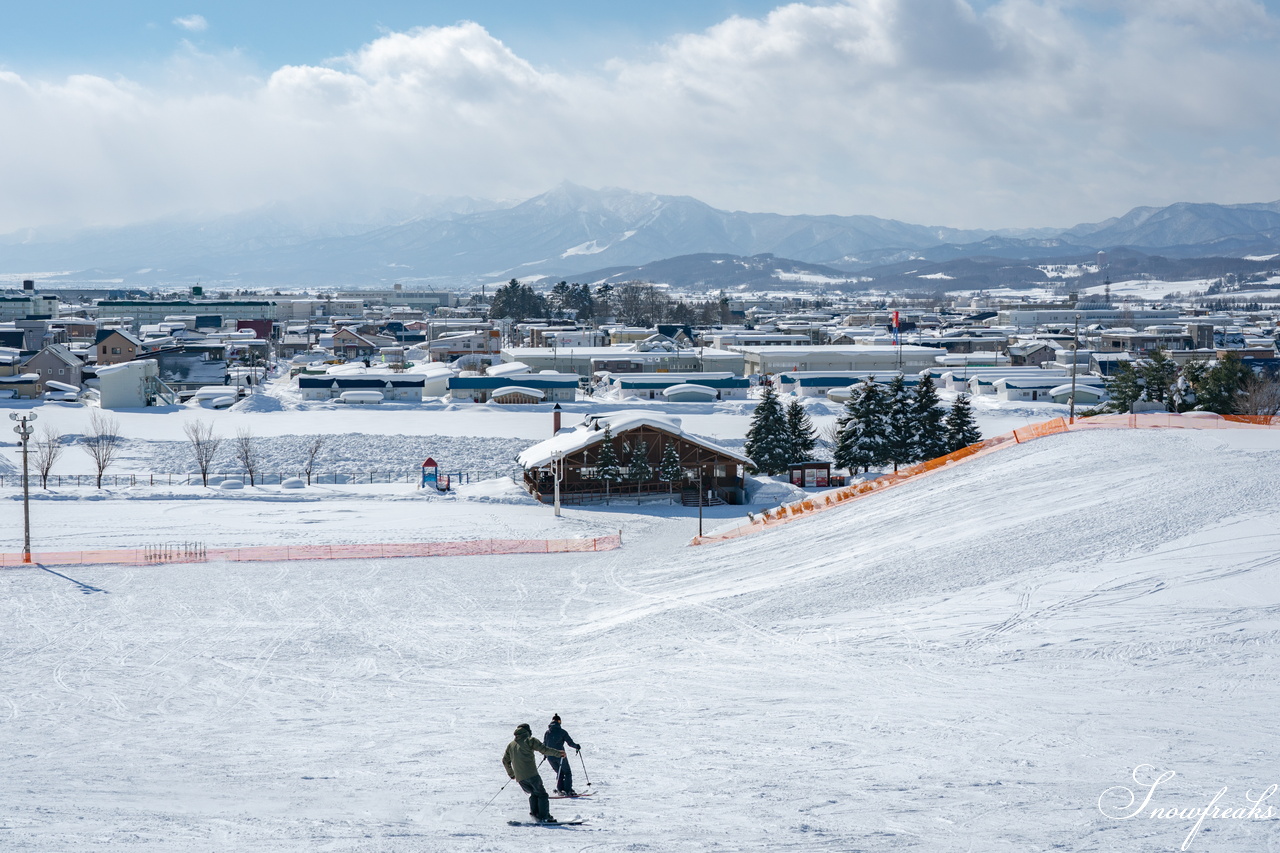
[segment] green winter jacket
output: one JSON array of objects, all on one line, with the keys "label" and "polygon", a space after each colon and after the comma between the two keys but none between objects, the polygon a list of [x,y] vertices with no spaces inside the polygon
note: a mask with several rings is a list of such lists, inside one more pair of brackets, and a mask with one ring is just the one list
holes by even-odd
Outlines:
[{"label": "green winter jacket", "polygon": [[547,747],[531,734],[530,728],[525,724],[515,730],[515,738],[507,747],[501,760],[510,778],[517,780],[523,780],[537,775],[537,766],[534,751],[553,757],[564,757],[565,753],[561,750]]}]

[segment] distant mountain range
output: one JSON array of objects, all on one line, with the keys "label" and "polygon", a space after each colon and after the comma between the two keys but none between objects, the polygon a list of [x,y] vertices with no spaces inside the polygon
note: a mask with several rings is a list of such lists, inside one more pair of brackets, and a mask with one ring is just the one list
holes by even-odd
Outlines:
[{"label": "distant mountain range", "polygon": [[1163,208],[1137,208],[1121,217],[1066,229],[983,231],[916,225],[870,216],[818,216],[720,211],[690,197],[665,196],[614,189],[592,190],[567,183],[518,205],[465,198],[416,198],[395,207],[326,219],[302,206],[276,205],[230,216],[165,220],[127,227],[66,232],[32,230],[0,237],[0,274],[38,273],[43,286],[101,281],[139,288],[200,282],[223,287],[362,287],[401,282],[415,286],[464,287],[510,279],[594,281],[639,278],[686,288],[767,287],[811,282],[878,287],[907,278],[924,287],[965,278],[942,267],[1002,269],[1008,279],[1045,261],[1078,262],[1100,250],[1133,249],[1137,256],[1182,260],[1217,256],[1236,259],[1280,253],[1280,202],[1242,205],[1178,204]]}]

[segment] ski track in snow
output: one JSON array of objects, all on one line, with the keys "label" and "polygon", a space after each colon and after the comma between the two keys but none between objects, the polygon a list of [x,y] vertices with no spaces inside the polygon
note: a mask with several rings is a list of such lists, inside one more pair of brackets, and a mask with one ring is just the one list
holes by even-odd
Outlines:
[{"label": "ski track in snow", "polygon": [[[218,500],[225,535],[277,542],[341,524],[354,541],[394,540],[416,517],[438,537],[623,529],[625,549],[609,553],[362,561],[0,570],[0,850],[124,850],[696,850],[1163,851],[1177,849],[1190,826],[1178,821],[1110,820],[1097,811],[1098,797],[1144,763],[1178,771],[1160,804],[1199,808],[1223,785],[1234,800],[1278,781],[1271,749],[1280,639],[1279,518],[1272,496],[1280,433],[1247,431],[1094,431],[1055,436],[991,454],[840,508],[719,546],[686,547],[697,521],[684,508],[570,508],[559,523],[541,505],[334,498],[308,528],[305,504]],[[556,816],[590,822],[550,834],[504,824],[527,810],[514,783],[482,810],[506,780],[498,760],[515,724],[528,721],[539,736],[554,711],[579,743],[596,798],[551,804]],[[115,520],[118,546],[149,541],[145,512],[173,521],[172,531],[196,533],[211,503],[158,500],[50,503],[99,530]],[[1191,850],[1280,850],[1276,822],[1224,821],[1203,830]]]}]

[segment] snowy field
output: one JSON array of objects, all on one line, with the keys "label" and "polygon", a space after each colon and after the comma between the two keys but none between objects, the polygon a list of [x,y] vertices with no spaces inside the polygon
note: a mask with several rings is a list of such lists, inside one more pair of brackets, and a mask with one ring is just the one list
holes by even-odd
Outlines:
[{"label": "snowy field", "polygon": [[[107,472],[123,474],[181,473],[195,471],[184,426],[196,423],[209,424],[225,442],[212,470],[240,471],[232,460],[231,442],[241,430],[254,435],[264,473],[299,471],[312,436],[328,436],[315,470],[327,472],[397,472],[410,478],[429,455],[446,471],[505,476],[518,472],[513,459],[521,450],[553,433],[550,404],[520,406],[462,403],[434,398],[420,403],[395,403],[369,407],[302,401],[288,381],[278,381],[224,411],[190,406],[115,411],[108,414],[118,422],[122,445],[120,459]],[[756,400],[730,400],[713,403],[668,403],[660,401],[589,399],[562,405],[564,427],[576,425],[586,414],[640,408],[677,416],[686,430],[736,450],[742,447]],[[986,438],[1067,413],[1066,407],[1047,403],[1002,403],[988,396],[973,399],[974,413]],[[50,425],[69,443],[88,432],[93,408],[75,404],[5,401],[0,411],[35,411],[37,432]],[[820,432],[834,423],[842,407],[823,398],[800,398]],[[69,446],[53,471],[63,475],[85,475],[94,472],[89,458],[77,447]],[[0,476],[20,472],[20,460],[10,452],[0,456]],[[16,442],[0,437],[0,447],[17,448]],[[940,391],[942,401],[949,405],[956,394]]]},{"label": "snowy field", "polygon": [[[1126,297],[1137,297],[1145,299],[1160,300],[1176,295],[1190,296],[1203,294],[1218,279],[1207,279],[1172,281],[1153,279],[1141,279],[1114,282],[1109,285],[1113,299],[1122,299]],[[1082,295],[1101,297],[1107,290],[1107,284],[1093,286],[1083,289]]]},{"label": "snowy field", "polygon": [[[610,553],[335,562],[0,570],[0,850],[435,851],[478,850],[1177,851],[1196,818],[1127,818],[1123,794],[1104,790],[1151,780],[1160,769],[1178,774],[1155,792],[1150,807],[1201,809],[1224,787],[1218,806],[1236,808],[1280,780],[1270,745],[1280,693],[1280,581],[1274,572],[1280,532],[1272,472],[1280,461],[1280,432],[1094,431],[1055,436],[994,453],[824,514],[722,545],[687,548],[696,520],[624,507],[567,510],[563,528],[624,527],[624,549]],[[585,827],[508,828],[527,808],[498,761],[516,723],[529,722],[539,736],[553,712],[580,743],[595,798],[551,803],[560,819],[582,815]],[[1186,850],[1280,851],[1277,820],[1208,819]],[[238,504],[261,516],[228,521],[270,544],[292,530],[297,505],[261,500]],[[350,500],[345,527],[374,526],[390,502]],[[78,521],[166,500],[82,502]],[[120,539],[148,537],[143,516],[117,516]],[[515,520],[521,505],[490,505]],[[7,529],[19,504],[5,501]]]}]

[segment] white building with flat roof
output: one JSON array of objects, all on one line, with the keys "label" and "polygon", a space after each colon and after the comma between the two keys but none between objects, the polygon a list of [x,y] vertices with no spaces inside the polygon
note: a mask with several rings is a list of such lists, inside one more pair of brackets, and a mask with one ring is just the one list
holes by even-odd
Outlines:
[{"label": "white building with flat roof", "polygon": [[1012,309],[1000,311],[996,319],[998,323],[1023,328],[1032,328],[1044,325],[1073,325],[1078,317],[1081,328],[1094,324],[1121,325],[1141,330],[1148,326],[1165,324],[1176,320],[1182,315],[1178,309],[1131,309],[1118,307],[1107,308],[1055,309]]},{"label": "white building with flat roof", "polygon": [[739,353],[704,347],[675,350],[637,351],[628,346],[609,347],[507,347],[502,350],[501,358],[503,362],[522,362],[535,371],[548,370],[575,372],[584,377],[590,377],[600,371],[625,374],[630,373],[727,371],[743,376],[743,356]]},{"label": "white building with flat roof", "polygon": [[893,371],[916,372],[934,365],[941,352],[938,348],[915,346],[869,345],[829,346],[795,346],[733,347],[744,356],[744,369],[747,374],[771,374],[796,371]]}]

